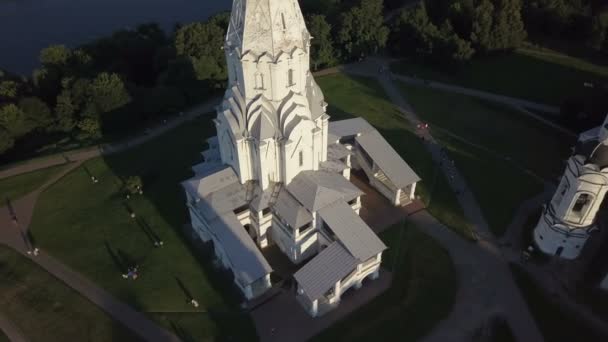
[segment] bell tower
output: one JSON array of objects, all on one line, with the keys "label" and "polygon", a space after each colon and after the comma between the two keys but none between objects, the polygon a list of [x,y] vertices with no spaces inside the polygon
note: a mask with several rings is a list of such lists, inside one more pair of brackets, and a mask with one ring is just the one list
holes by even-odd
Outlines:
[{"label": "bell tower", "polygon": [[565,259],[574,259],[578,257],[584,245],[592,233],[596,229],[595,220],[597,213],[601,206],[608,191],[608,118],[603,125],[591,131],[583,133],[579,139],[574,154],[568,161],[565,173],[551,201],[545,207],[539,223],[534,232],[534,241],[541,251],[547,254],[558,256]]},{"label": "bell tower", "polygon": [[328,118],[324,98],[310,71],[310,35],[307,29],[297,0],[234,0],[232,14],[224,48],[226,54],[229,76],[228,86],[223,103],[219,106],[216,122],[222,162],[232,166],[242,182],[255,181],[264,189],[276,182],[289,183],[300,171],[319,170],[319,164],[327,159],[327,144]]}]

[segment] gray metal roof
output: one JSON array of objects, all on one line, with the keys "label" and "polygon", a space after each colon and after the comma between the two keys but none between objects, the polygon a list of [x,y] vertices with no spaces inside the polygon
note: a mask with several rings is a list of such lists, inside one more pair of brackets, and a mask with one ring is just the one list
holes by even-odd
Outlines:
[{"label": "gray metal roof", "polygon": [[226,166],[217,162],[203,162],[192,167],[193,172],[195,173],[197,177],[205,177],[211,174],[221,170],[225,168]]},{"label": "gray metal roof", "polygon": [[313,218],[309,211],[300,204],[284,187],[279,193],[277,199],[273,205],[273,209],[277,215],[292,227],[297,229],[312,221]]},{"label": "gray metal roof", "polygon": [[374,130],[373,126],[370,125],[365,119],[358,117],[358,118],[329,122],[329,133],[340,138],[344,137],[353,136],[364,133],[369,132]]},{"label": "gray metal roof", "polygon": [[205,197],[207,195],[234,183],[239,182],[239,178],[231,167],[226,165],[222,165],[217,168],[218,169],[211,167],[204,172],[182,183],[182,185],[193,193],[198,194],[199,197]]},{"label": "gray metal roof", "polygon": [[244,228],[234,213],[229,213],[219,217],[210,224],[213,235],[218,239],[230,262],[233,271],[237,277],[247,284],[250,284],[272,272],[273,270]]},{"label": "gray metal roof", "polygon": [[287,187],[290,193],[311,212],[315,212],[324,207],[340,199],[347,201],[354,199],[364,194],[361,190],[339,174],[325,171],[303,171],[298,174]]},{"label": "gray metal roof", "polygon": [[417,182],[421,179],[382,136],[379,132],[375,130],[356,137],[357,143],[362,147],[378,166],[386,175],[389,180],[398,188],[403,188]]},{"label": "gray metal roof", "polygon": [[239,183],[236,182],[210,194],[200,199],[200,201],[197,205],[199,212],[205,216],[209,221],[214,219],[216,216],[220,216],[226,213],[232,212],[236,209],[248,205],[249,201],[247,199],[247,191],[245,187]]},{"label": "gray metal roof", "polygon": [[254,188],[250,205],[251,209],[258,212],[263,210],[269,207],[271,198],[276,187],[281,186],[281,183],[274,183],[269,186],[266,190],[262,190],[262,189],[256,181],[253,185],[256,188]]},{"label": "gray metal roof", "polygon": [[353,153],[352,151],[347,148],[344,145],[337,143],[333,144],[328,144],[327,151],[327,156],[329,160],[335,160],[342,159]]},{"label": "gray metal roof", "polygon": [[363,262],[388,248],[385,245],[372,230],[346,202],[338,201],[320,210],[319,213],[322,219],[337,237],[338,239],[353,256]]},{"label": "gray metal roof", "polygon": [[355,270],[359,262],[338,242],[334,242],[315,257],[294,274],[294,278],[302,288],[309,299],[314,300],[318,299],[334,286],[336,282],[342,279]]},{"label": "gray metal roof", "polygon": [[322,170],[335,173],[340,173],[349,167],[346,164],[338,160],[328,160],[326,161],[321,163],[320,166],[321,170]]}]

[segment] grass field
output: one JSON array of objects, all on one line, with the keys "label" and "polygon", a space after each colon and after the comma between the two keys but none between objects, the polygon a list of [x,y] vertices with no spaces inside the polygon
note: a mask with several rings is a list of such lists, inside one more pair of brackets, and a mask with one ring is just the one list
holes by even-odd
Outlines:
[{"label": "grass field", "polygon": [[406,75],[443,82],[486,91],[498,94],[525,99],[558,106],[567,98],[584,94],[587,90],[584,86],[584,82],[603,83],[608,82],[608,67],[593,64],[584,60],[572,57],[549,50],[527,49],[521,49],[514,53],[483,59],[477,59],[455,71],[441,71],[437,67],[421,65],[406,61],[395,62],[392,66],[393,71]]},{"label": "grass field", "polygon": [[397,225],[381,234],[381,238],[389,248],[383,255],[383,266],[393,272],[393,280],[392,287],[378,298],[316,337],[313,341],[319,342],[330,341],[416,341],[428,333],[438,322],[449,314],[453,305],[458,287],[457,275],[448,253],[432,238],[410,225]]},{"label": "grass field", "polygon": [[564,311],[560,306],[547,297],[547,294],[535,284],[528,274],[517,266],[512,265],[511,268],[515,279],[535,319],[538,326],[546,341],[554,341],[559,342],[564,341],[604,341],[608,340],[608,336],[602,336],[594,331],[574,313]]},{"label": "grass field", "polygon": [[515,110],[469,97],[420,87],[402,85],[402,91],[423,121],[429,123],[432,134],[447,148],[457,167],[463,174],[482,208],[490,227],[496,235],[502,235],[510,222],[513,214],[523,201],[543,191],[543,180],[553,181],[563,172],[564,162],[575,139],[565,135],[530,118]]},{"label": "grass field", "polygon": [[386,139],[423,180],[417,188],[417,193],[426,204],[430,202],[429,211],[442,222],[467,238],[471,238],[471,228],[465,217],[455,195],[450,189],[447,179],[438,169],[421,141],[415,134],[412,128],[402,116],[391,102],[386,99],[386,95],[376,81],[371,79],[351,77],[343,74],[338,74],[318,78],[318,82],[325,94],[326,98],[330,105],[328,111],[334,121],[358,116],[364,118],[377,128]]},{"label": "grass field", "polygon": [[[210,117],[203,117],[184,125],[159,138],[121,154],[91,160],[69,174],[42,194],[33,218],[31,229],[36,243],[74,269],[80,272],[119,298],[158,321],[170,330],[178,332],[184,339],[204,340],[215,339],[256,340],[256,335],[249,317],[238,311],[237,298],[232,292],[230,284],[211,267],[211,259],[194,253],[181,233],[181,228],[187,221],[184,197],[179,183],[193,175],[188,167],[200,161],[205,139],[214,132]],[[133,175],[142,176],[144,183],[144,196],[134,196],[127,204],[121,194],[122,179]],[[164,247],[156,248],[135,220],[130,218],[127,206],[137,214],[138,219],[143,219],[164,242]],[[135,281],[122,279],[123,268],[133,264],[139,264],[140,278]],[[188,302],[186,292],[180,287],[180,282],[202,306],[195,310]],[[89,173],[100,179],[98,185],[91,182]]]},{"label": "grass field", "polygon": [[48,180],[62,171],[67,166],[61,165],[16,176],[0,180],[0,200],[10,199],[14,201],[27,194],[35,190],[44,184]]},{"label": "grass field", "polygon": [[[0,311],[24,334],[26,339],[33,342],[74,341],[136,341],[140,339],[87,300],[29,260],[10,249],[0,246]],[[0,332],[0,341],[8,341],[7,337]]]},{"label": "grass field", "polygon": [[[159,138],[121,154],[92,160],[67,175],[43,194],[37,206],[31,229],[36,243],[116,296],[149,316],[187,340],[256,340],[256,335],[251,320],[239,310],[237,297],[226,277],[213,269],[210,258],[190,247],[181,233],[181,228],[188,220],[184,204],[185,199],[178,183],[191,176],[190,166],[201,161],[200,153],[204,148],[204,139],[215,132],[210,117],[203,117],[180,127]],[[378,127],[381,131],[422,177],[432,177],[434,169],[431,159],[394,107],[386,100],[376,84],[365,79],[351,79],[342,75],[324,77],[320,82],[331,104],[334,117],[347,117],[347,112],[363,116]],[[441,175],[437,179],[431,209],[440,219],[466,235],[468,226],[453,194],[444,185],[446,180]],[[134,196],[127,204],[120,194],[124,177],[140,175],[144,182],[144,196]],[[164,248],[155,248],[138,223],[129,217],[129,210],[133,210],[139,219],[143,219],[164,242]],[[139,264],[140,278],[135,281],[122,279],[125,264]],[[196,310],[187,303],[187,296],[178,283],[183,284],[201,306]],[[428,189],[423,185],[420,192],[424,199],[428,197]],[[98,184],[92,184],[89,173],[100,179]],[[414,303],[424,309],[424,303]]]}]

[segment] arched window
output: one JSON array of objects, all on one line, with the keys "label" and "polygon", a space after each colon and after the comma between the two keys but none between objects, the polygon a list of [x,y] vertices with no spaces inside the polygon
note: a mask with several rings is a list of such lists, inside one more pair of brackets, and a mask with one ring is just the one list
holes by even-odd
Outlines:
[{"label": "arched window", "polygon": [[288,72],[288,86],[292,86],[295,85],[294,78],[294,71],[293,69],[289,69]]},{"label": "arched window", "polygon": [[302,150],[299,153],[299,165],[301,168],[304,164],[304,154]]}]

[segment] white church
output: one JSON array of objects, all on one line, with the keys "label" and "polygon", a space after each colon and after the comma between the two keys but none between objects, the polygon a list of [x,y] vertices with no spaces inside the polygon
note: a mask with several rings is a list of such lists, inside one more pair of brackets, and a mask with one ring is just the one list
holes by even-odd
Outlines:
[{"label": "white church", "polygon": [[228,87],[222,103],[217,107],[216,136],[208,140],[208,149],[203,152],[204,162],[193,167],[194,177],[182,183],[185,190],[193,229],[203,241],[212,243],[218,263],[232,271],[236,285],[248,300],[258,297],[272,287],[270,274],[273,270],[260,251],[275,243],[293,263],[302,265],[294,276],[299,301],[312,316],[317,316],[339,305],[342,293],[351,288],[360,288],[364,279],[376,279],[379,275],[383,251],[387,248],[374,232],[359,216],[363,192],[350,182],[351,170],[363,170],[375,188],[396,206],[408,205],[414,198],[416,184],[420,179],[376,130],[362,118],[331,122],[322,91],[315,81],[309,67],[311,37],[307,29],[297,0],[234,0],[230,23],[224,47],[229,71]]},{"label": "white church", "polygon": [[539,223],[534,232],[534,242],[543,253],[566,259],[576,259],[580,254],[585,244],[593,232],[597,230],[596,217],[608,190],[608,116],[603,125],[583,133],[580,135],[572,157],[568,160],[565,173],[551,201],[545,207]]}]

